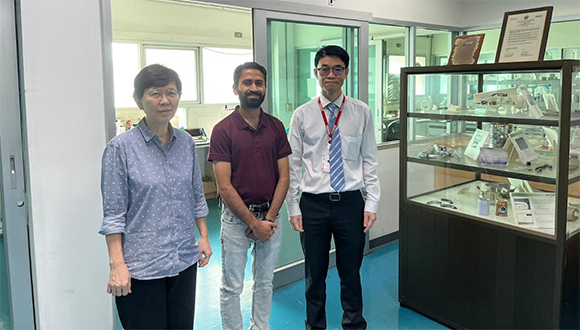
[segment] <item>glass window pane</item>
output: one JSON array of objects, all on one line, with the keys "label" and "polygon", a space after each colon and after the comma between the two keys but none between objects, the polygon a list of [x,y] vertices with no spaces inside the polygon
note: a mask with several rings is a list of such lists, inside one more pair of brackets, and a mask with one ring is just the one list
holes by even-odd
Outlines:
[{"label": "glass window pane", "polygon": [[215,48],[202,48],[203,70],[203,77],[204,95],[203,102],[206,104],[237,104],[239,100],[237,96],[232,92],[233,78],[233,72],[237,66],[244,63],[253,61],[253,53],[251,49]]},{"label": "glass window pane", "polygon": [[369,105],[373,113],[375,131],[377,143],[399,140],[400,77],[400,69],[406,66],[405,50],[406,46],[405,41],[406,27],[376,24],[369,24]]},{"label": "glass window pane", "polygon": [[439,30],[426,29],[422,28],[417,28],[416,33],[416,56],[425,58],[425,63],[420,66],[437,66],[442,65],[441,57],[442,58],[448,59],[451,49],[451,32]]},{"label": "glass window pane", "polygon": [[115,108],[137,107],[133,98],[133,82],[140,69],[139,64],[139,45],[132,43],[113,43],[112,48],[113,55],[114,79],[114,96]]},{"label": "glass window pane", "polygon": [[[270,21],[268,30],[269,36],[269,60],[268,67],[269,71],[268,98],[270,112],[284,123],[285,127],[289,126],[294,109],[316,97],[320,94],[320,88],[314,74],[314,57],[317,51],[324,45],[337,45],[342,47],[350,54],[350,72],[344,84],[342,89],[345,94],[352,97],[357,97],[358,86],[355,79],[358,60],[358,50],[355,46],[359,29],[336,26],[329,26],[278,21]],[[279,211],[282,218],[283,245],[278,259],[277,266],[287,265],[303,258],[302,250],[288,247],[300,246],[299,237],[290,227],[287,217],[286,205]]]},{"label": "glass window pane", "polygon": [[480,55],[478,59],[478,64],[495,63],[495,60],[501,29],[490,29],[486,30],[471,31],[467,32],[468,35],[479,34],[485,34]]},{"label": "glass window pane", "polygon": [[282,121],[288,128],[294,109],[319,95],[320,88],[313,72],[314,68],[314,57],[317,51],[324,45],[337,45],[346,49],[350,56],[350,72],[343,86],[343,91],[347,96],[357,97],[358,87],[355,79],[358,60],[356,42],[358,33],[358,29],[335,26],[329,26],[278,21],[269,21],[270,48],[269,55],[269,73],[272,83],[268,87],[269,108],[271,113]]},{"label": "glass window pane", "polygon": [[182,92],[181,101],[198,101],[197,82],[197,63],[196,50],[177,49],[146,48],[145,54],[146,60],[146,65],[158,63],[168,67],[176,71],[178,74],[182,83]]},{"label": "glass window pane", "polygon": [[580,20],[574,21],[551,23],[544,60],[573,59],[580,59]]}]

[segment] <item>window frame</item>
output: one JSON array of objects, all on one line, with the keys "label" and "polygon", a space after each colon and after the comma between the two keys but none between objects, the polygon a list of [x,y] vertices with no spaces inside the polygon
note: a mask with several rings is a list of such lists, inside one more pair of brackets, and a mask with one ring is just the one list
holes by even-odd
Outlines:
[{"label": "window frame", "polygon": [[153,43],[146,43],[140,42],[140,61],[141,69],[145,67],[147,62],[146,54],[146,50],[149,49],[176,50],[180,50],[195,51],[196,66],[196,73],[195,77],[197,90],[196,91],[197,100],[180,100],[180,107],[187,108],[197,105],[204,105],[203,98],[203,82],[202,65],[201,46],[195,45],[185,45],[177,43],[161,43],[157,42]]},{"label": "window frame", "polygon": [[[199,59],[198,63],[200,68],[198,72],[200,73],[200,85],[204,87],[198,88],[198,89],[201,94],[199,97],[201,101],[200,105],[206,105],[210,106],[222,103],[207,103],[205,101],[205,83],[204,78],[205,70],[203,70],[204,65],[203,50],[206,49],[220,49],[218,48],[227,49],[239,49],[248,50],[252,52],[252,57],[254,57],[254,48],[241,47],[233,45],[215,45],[217,46],[209,45],[205,45],[203,46],[199,46]],[[230,76],[223,79],[233,80],[233,71]],[[225,101],[223,104],[228,104]]]},{"label": "window frame", "polygon": [[[196,64],[197,101],[192,101],[180,100],[180,107],[189,108],[197,106],[214,105],[216,103],[210,103],[206,104],[204,98],[204,93],[205,87],[203,77],[204,79],[203,64],[203,48],[216,48],[239,49],[248,50],[253,52],[253,48],[249,47],[242,47],[238,45],[210,44],[185,44],[177,42],[145,42],[136,40],[120,39],[113,38],[112,43],[120,43],[133,44],[137,45],[139,50],[138,53],[139,55],[138,62],[140,70],[146,66],[146,48],[155,49],[192,50],[195,52]],[[129,109],[135,107],[114,107],[117,109]]]}]

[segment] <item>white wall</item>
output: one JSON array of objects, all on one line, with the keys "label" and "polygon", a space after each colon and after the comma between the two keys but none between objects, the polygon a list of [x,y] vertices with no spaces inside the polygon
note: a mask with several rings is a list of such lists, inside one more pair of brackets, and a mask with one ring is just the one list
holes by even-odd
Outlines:
[{"label": "white wall", "polygon": [[463,12],[459,16],[461,19],[460,26],[468,27],[488,25],[492,25],[501,26],[505,12],[547,6],[554,6],[553,18],[576,16],[580,16],[580,1],[576,0],[525,0],[527,1],[515,0],[508,1],[502,0],[464,0]]},{"label": "white wall", "polygon": [[378,151],[378,166],[377,170],[381,188],[381,198],[377,214],[377,221],[370,231],[369,238],[371,240],[390,234],[399,230],[399,147],[384,149]]},{"label": "white wall", "polygon": [[402,0],[335,0],[333,7],[328,5],[328,0],[294,0],[293,2],[298,3],[358,11],[369,12],[376,18],[390,19],[449,26],[460,26],[462,19],[464,1],[460,0],[410,0],[406,1]]},{"label": "white wall", "polygon": [[25,85],[25,94],[28,160],[31,207],[30,214],[32,229],[33,272],[36,303],[37,327],[41,329],[103,329],[112,327],[112,300],[105,291],[108,274],[108,264],[104,239],[98,232],[102,218],[100,188],[100,159],[105,143],[103,78],[99,0],[74,1],[70,0],[21,0],[23,64],[23,77]]}]

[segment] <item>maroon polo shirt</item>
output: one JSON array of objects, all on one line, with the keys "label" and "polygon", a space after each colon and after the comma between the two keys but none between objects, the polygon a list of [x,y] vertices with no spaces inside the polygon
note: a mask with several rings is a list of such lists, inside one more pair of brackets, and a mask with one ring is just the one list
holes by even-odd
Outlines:
[{"label": "maroon polo shirt", "polygon": [[234,112],[214,126],[211,137],[208,157],[209,161],[222,161],[231,163],[231,183],[246,204],[261,204],[272,200],[279,177],[277,161],[291,154],[291,148],[288,141],[284,126],[280,120],[268,114],[261,111],[258,128],[254,130],[241,116],[238,105]]}]

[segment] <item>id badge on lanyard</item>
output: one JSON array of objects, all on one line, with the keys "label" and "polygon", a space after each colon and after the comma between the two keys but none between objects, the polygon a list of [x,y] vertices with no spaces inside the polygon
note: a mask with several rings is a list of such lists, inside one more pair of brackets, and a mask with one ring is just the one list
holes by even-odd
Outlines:
[{"label": "id badge on lanyard", "polygon": [[329,157],[330,151],[330,147],[331,143],[326,143],[327,147],[326,150],[322,156],[322,172],[324,172],[329,173],[330,171],[330,155]]}]

